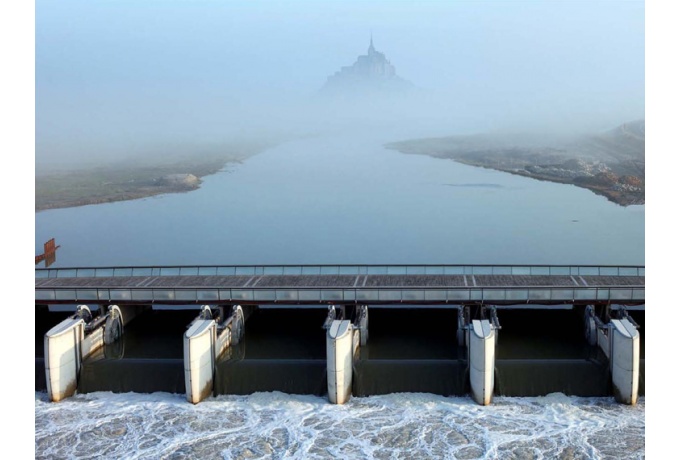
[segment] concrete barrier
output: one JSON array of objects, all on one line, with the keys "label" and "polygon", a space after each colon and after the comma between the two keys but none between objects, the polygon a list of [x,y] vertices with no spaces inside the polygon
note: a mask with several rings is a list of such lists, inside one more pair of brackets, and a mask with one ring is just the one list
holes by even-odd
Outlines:
[{"label": "concrete barrier", "polygon": [[478,404],[487,405],[491,403],[493,393],[494,385],[495,349],[496,339],[496,332],[489,320],[473,320],[469,335],[469,348],[468,346],[469,360],[470,383],[473,398]]},{"label": "concrete barrier", "polygon": [[56,402],[71,396],[76,392],[81,363],[81,345],[83,340],[85,321],[81,318],[68,318],[49,330],[44,337],[46,383],[49,397],[51,401]]},{"label": "concrete barrier", "polygon": [[351,394],[352,378],[353,350],[353,328],[350,320],[334,320],[327,330],[326,348],[327,356],[327,366],[328,396],[331,403],[338,404],[343,404],[349,400]]},{"label": "concrete barrier", "polygon": [[184,363],[186,396],[189,402],[196,404],[211,394],[213,389],[215,356],[216,324],[213,319],[204,319],[200,317],[194,320],[184,335]]},{"label": "concrete barrier", "polygon": [[184,366],[186,397],[189,402],[196,404],[212,394],[214,388],[215,368],[217,360],[228,351],[231,345],[235,345],[244,339],[245,317],[244,312],[241,306],[233,306],[229,317],[223,320],[219,318],[220,324],[213,319],[213,313],[209,306],[204,305],[199,315],[189,326],[184,335],[183,343],[184,355]]},{"label": "concrete barrier", "polygon": [[[64,320],[49,330],[44,337],[45,371],[48,394],[51,401],[57,402],[76,393],[82,361],[101,348],[104,344],[106,325],[109,318],[109,313],[94,319],[89,307],[85,305],[78,305],[75,315]],[[110,308],[118,308],[114,306]]]},{"label": "concrete barrier", "polygon": [[[611,377],[612,387],[616,401],[624,404],[635,405],[638,397],[640,376],[640,335],[637,330],[637,326],[630,318],[625,311],[619,319],[610,319],[609,323],[605,324],[594,315],[591,310],[586,309],[586,321],[590,317],[594,319],[597,327],[596,338],[597,344],[608,359]],[[588,322],[585,328],[588,332]]]},{"label": "concrete barrier", "polygon": [[626,404],[634,405],[637,403],[639,383],[639,340],[640,336],[636,328],[629,320],[625,319],[612,319],[610,333],[611,337],[610,360],[610,364],[612,376],[612,382],[615,399],[619,402]]}]

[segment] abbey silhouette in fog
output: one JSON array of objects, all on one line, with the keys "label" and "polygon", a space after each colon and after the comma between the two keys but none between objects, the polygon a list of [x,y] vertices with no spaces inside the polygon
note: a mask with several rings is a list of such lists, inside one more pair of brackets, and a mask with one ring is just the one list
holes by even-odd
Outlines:
[{"label": "abbey silhouette in fog", "polygon": [[397,92],[406,90],[412,87],[411,83],[397,76],[395,68],[382,52],[375,50],[372,35],[367,54],[359,56],[353,65],[343,67],[333,75],[328,78],[326,83],[322,89],[323,93],[340,93],[364,91],[377,92]]}]

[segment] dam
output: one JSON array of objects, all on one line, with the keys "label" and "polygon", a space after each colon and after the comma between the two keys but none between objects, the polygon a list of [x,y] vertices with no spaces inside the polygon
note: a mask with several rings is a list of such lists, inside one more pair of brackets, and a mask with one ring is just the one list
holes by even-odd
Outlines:
[{"label": "dam", "polygon": [[621,403],[633,405],[644,391],[644,321],[645,279],[643,266],[413,265],[246,265],[236,266],[85,267],[35,270],[36,340],[36,390],[46,391],[55,402],[79,392],[105,391],[150,393],[157,391],[186,394],[187,402],[196,403],[217,394],[248,394],[261,391],[325,395],[331,403],[342,404],[352,397],[405,392],[419,392],[470,397],[481,406],[491,404],[494,396],[538,396],[556,392],[579,396],[613,396]]}]

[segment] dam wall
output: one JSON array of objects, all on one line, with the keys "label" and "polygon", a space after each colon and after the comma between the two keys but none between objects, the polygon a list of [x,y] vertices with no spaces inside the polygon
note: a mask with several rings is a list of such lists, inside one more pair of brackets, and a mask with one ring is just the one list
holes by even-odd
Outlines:
[{"label": "dam wall", "polygon": [[[371,307],[368,338],[362,346],[359,336],[360,324],[356,323],[352,363],[351,397],[404,392],[419,392],[450,396],[472,395],[469,359],[466,342],[460,343],[457,336],[459,317],[457,308],[427,307],[407,308]],[[498,309],[497,313],[501,328],[495,341],[493,396],[541,396],[557,392],[577,396],[613,396],[613,390],[607,358],[600,348],[589,344],[584,333],[583,308],[576,307],[554,309]],[[279,391],[292,394],[326,395],[328,391],[327,331],[323,326],[328,314],[325,308],[263,308],[248,311],[242,341],[225,348],[214,364],[214,385],[211,394],[248,394],[265,391]],[[125,326],[125,333],[118,342],[104,346],[83,361],[77,388],[78,394],[100,391],[149,393],[159,391],[180,394],[186,393],[184,369],[183,336],[200,311],[193,306],[187,309],[164,310],[157,307],[142,312]],[[44,360],[38,345],[46,331],[69,316],[69,312],[51,312],[44,308],[36,308],[36,391],[45,391]],[[628,312],[639,326],[640,344],[639,396],[644,394],[644,310],[633,310]],[[344,313],[350,322],[356,308],[350,305]]]}]

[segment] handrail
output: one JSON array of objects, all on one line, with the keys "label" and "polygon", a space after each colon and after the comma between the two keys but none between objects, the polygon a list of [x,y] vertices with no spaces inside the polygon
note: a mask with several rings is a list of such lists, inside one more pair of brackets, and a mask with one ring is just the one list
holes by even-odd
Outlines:
[{"label": "handrail", "polygon": [[569,265],[432,265],[428,264],[410,265],[405,264],[385,265],[363,264],[365,265],[202,265],[182,266],[178,265],[162,266],[77,267],[51,268],[39,268],[35,270],[36,278],[62,278],[144,276],[246,276],[269,275],[291,275],[295,276],[314,275],[458,275],[563,276],[645,276],[645,266]]},{"label": "handrail", "polygon": [[359,290],[363,291],[376,290],[380,291],[401,290],[497,290],[499,289],[508,290],[544,289],[561,290],[575,289],[587,291],[597,289],[645,289],[645,284],[597,285],[505,285],[482,285],[474,286],[452,285],[421,285],[349,286],[334,285],[316,286],[303,285],[287,286],[252,286],[192,285],[170,286],[102,286],[63,285],[40,286],[34,289],[39,290],[79,290],[83,291],[94,290],[134,290],[138,291],[159,290],[213,290],[217,289],[224,290],[249,290],[262,291],[285,290],[322,290],[326,291],[333,290]]}]

